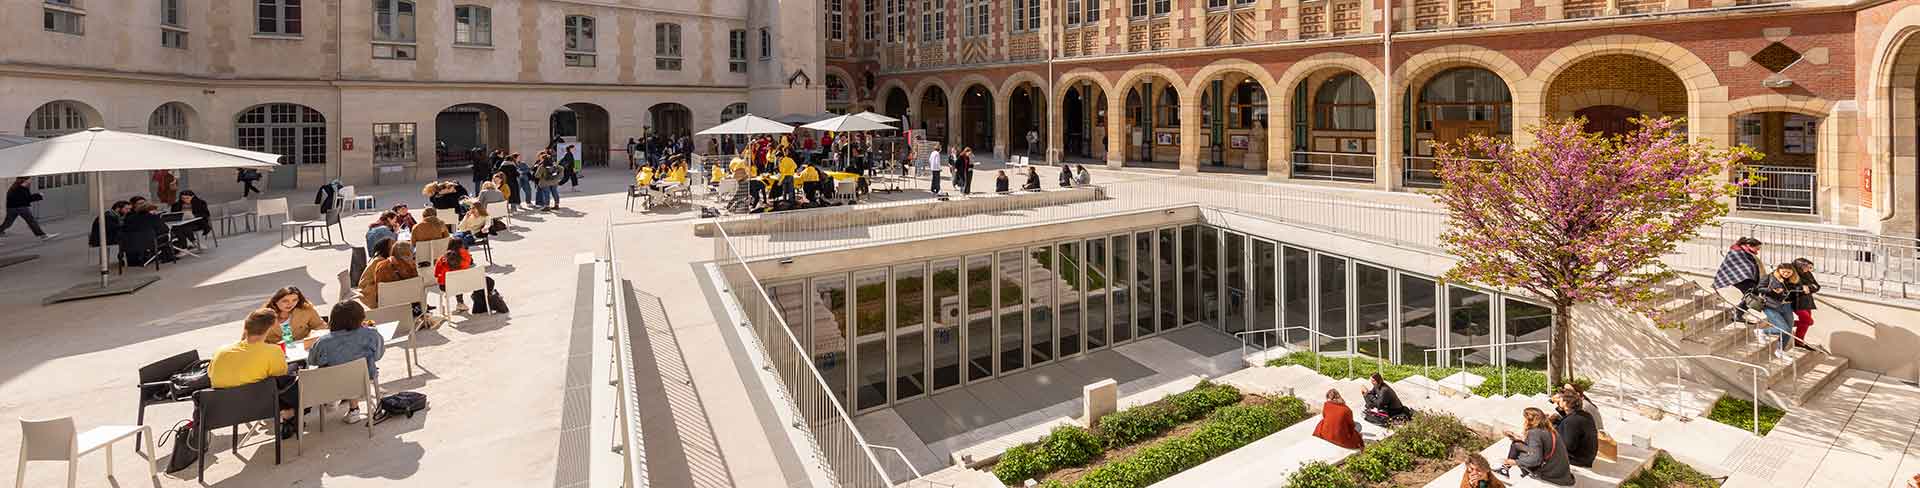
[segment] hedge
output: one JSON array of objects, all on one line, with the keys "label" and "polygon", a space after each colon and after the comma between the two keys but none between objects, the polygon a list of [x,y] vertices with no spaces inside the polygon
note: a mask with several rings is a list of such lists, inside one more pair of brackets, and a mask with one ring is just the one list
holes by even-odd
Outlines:
[{"label": "hedge", "polygon": [[[1380,365],[1373,360],[1355,359],[1350,369],[1348,358],[1319,355],[1309,351],[1300,351],[1267,361],[1266,366],[1298,365],[1314,370],[1318,373],[1336,379],[1356,379],[1367,378],[1376,373],[1380,373],[1385,381],[1394,382],[1410,377],[1423,375],[1422,368],[1418,366],[1395,364]],[[1549,394],[1550,388],[1544,371],[1520,367],[1508,367],[1506,395]],[[1503,394],[1499,377],[1501,370],[1498,366],[1474,366],[1465,368],[1446,368],[1434,367],[1423,374],[1436,381],[1459,371],[1464,371],[1487,378],[1485,382],[1471,390],[1474,395],[1488,397]],[[1570,381],[1583,389],[1591,386],[1592,381],[1584,378],[1575,378]]]},{"label": "hedge", "polygon": [[1289,478],[1288,488],[1354,487],[1363,482],[1379,483],[1388,480],[1393,474],[1414,468],[1419,459],[1444,459],[1452,447],[1470,443],[1481,438],[1453,416],[1438,414],[1420,414],[1410,421],[1399,426],[1393,435],[1365,447],[1359,452],[1349,456],[1337,466],[1321,463],[1314,463],[1305,466]]},{"label": "hedge", "polygon": [[1238,403],[1243,396],[1235,387],[1203,381],[1190,390],[1172,395],[1161,400],[1108,415],[1098,422],[1098,434],[1077,426],[1058,426],[1046,436],[1034,442],[1013,447],[1004,452],[991,470],[1003,483],[1011,485],[1063,468],[1083,465],[1107,449],[1130,445],[1159,434],[1175,426],[1206,415],[1220,408]]},{"label": "hedge", "polygon": [[1282,397],[1270,403],[1259,405],[1238,405],[1219,409],[1197,430],[1142,449],[1123,459],[1116,460],[1100,466],[1070,485],[1074,488],[1138,488],[1147,486],[1257,440],[1310,417],[1307,405],[1297,397]]}]

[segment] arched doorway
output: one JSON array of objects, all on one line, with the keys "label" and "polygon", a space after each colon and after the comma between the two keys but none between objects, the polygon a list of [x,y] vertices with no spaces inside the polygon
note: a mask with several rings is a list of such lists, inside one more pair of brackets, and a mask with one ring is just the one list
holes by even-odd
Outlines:
[{"label": "arched doorway", "polygon": [[1595,105],[1579,109],[1574,112],[1573,116],[1584,119],[1582,130],[1591,133],[1598,133],[1613,137],[1623,135],[1633,130],[1635,126],[1631,120],[1644,115],[1638,110],[1631,108],[1613,105]]},{"label": "arched doorway", "polygon": [[[550,140],[548,147],[553,149],[556,143],[569,144],[578,144],[577,156],[585,165],[598,166],[607,164],[609,153],[609,114],[603,107],[589,103],[570,103],[550,114]],[[562,153],[558,149],[554,149],[557,160]]]},{"label": "arched doorway", "polygon": [[1292,175],[1296,178],[1364,182],[1372,182],[1375,178],[1375,111],[1373,90],[1364,78],[1348,70],[1330,69],[1309,76],[1295,87]]},{"label": "arched doorway", "polygon": [[691,110],[685,106],[677,103],[662,103],[651,106],[648,110],[652,130],[659,135],[675,138],[690,136],[691,132]]},{"label": "arched doorway", "polygon": [[928,86],[921,96],[918,118],[914,125],[924,131],[927,140],[951,144],[948,138],[948,99],[944,90],[938,86]]},{"label": "arched doorway", "polygon": [[[155,108],[149,117],[147,130],[148,134],[182,140],[190,140],[191,132],[192,109],[182,102],[168,102]],[[156,171],[149,175],[149,194],[161,197],[176,195],[179,189],[191,188],[190,180],[191,172],[182,170]]]},{"label": "arched doorway", "polygon": [[[281,164],[295,167],[327,164],[329,141],[326,120],[320,112],[307,106],[288,103],[271,103],[254,106],[236,115],[235,130],[236,148],[282,155]],[[291,189],[297,186],[297,172],[284,167],[283,170],[268,173],[268,189]]]},{"label": "arched doorway", "polygon": [[1736,203],[1739,210],[1813,215],[1818,212],[1816,176],[1820,117],[1799,113],[1780,111],[1768,111],[1742,114],[1734,117],[1735,143],[1752,147],[1761,153],[1759,160],[1747,161],[1745,168],[1763,177],[1760,183],[1742,186]]},{"label": "arched doorway", "polygon": [[981,85],[972,85],[963,92],[960,108],[961,121],[955,138],[957,143],[964,147],[973,148],[976,153],[984,151],[990,154],[994,146],[994,123],[995,119],[993,95],[987,88]]},{"label": "arched doorway", "polygon": [[905,90],[895,87],[888,90],[885,100],[883,114],[895,118],[905,118],[908,114],[910,100]]},{"label": "arched doorway", "polygon": [[1686,116],[1689,101],[1687,88],[1677,74],[1659,62],[1633,54],[1608,54],[1590,57],[1575,63],[1553,76],[1544,98],[1548,104],[1546,114],[1556,117],[1583,117],[1587,120],[1584,131],[1616,135],[1635,130],[1630,120],[1635,117]]},{"label": "arched doorway", "polygon": [[1061,108],[1063,128],[1064,157],[1073,158],[1096,159],[1104,158],[1106,143],[1106,96],[1099,85],[1083,80],[1069,87],[1063,95]]},{"label": "arched doorway", "polygon": [[1268,96],[1261,82],[1242,72],[1230,71],[1209,80],[1203,90],[1201,109],[1201,138],[1196,143],[1200,144],[1201,168],[1227,168],[1256,170],[1265,168],[1265,155],[1268,121]]},{"label": "arched doorway", "polygon": [[[81,102],[68,100],[60,100],[43,104],[31,113],[25,123],[23,134],[28,137],[39,138],[51,138],[74,133],[104,124],[103,119],[97,110]],[[83,172],[35,177],[33,183],[35,191],[43,196],[43,200],[36,203],[33,211],[39,218],[44,219],[89,212],[87,177]]]},{"label": "arched doorway", "polygon": [[443,174],[447,172],[468,172],[475,158],[485,158],[490,151],[510,148],[510,122],[506,113],[496,106],[480,103],[464,103],[448,107],[439,112],[435,119],[435,144],[436,164]]},{"label": "arched doorway", "polygon": [[[1008,108],[1009,141],[1007,141],[1011,154],[1045,158],[1047,132],[1043,126],[1046,116],[1045,96],[1035,84],[1023,83],[1013,89],[1009,97]],[[1030,132],[1034,135],[1033,142],[1029,143],[1027,136]]]},{"label": "arched doorway", "polygon": [[1125,159],[1130,163],[1153,163],[1178,162],[1180,157],[1180,133],[1179,92],[1169,81],[1155,76],[1146,76],[1128,88],[1125,135],[1126,143]]},{"label": "arched doorway", "polygon": [[1403,126],[1401,130],[1412,133],[1411,137],[1403,138],[1404,182],[1405,186],[1435,188],[1440,187],[1435,157],[1440,146],[1454,143],[1473,135],[1508,138],[1512,136],[1513,112],[1511,95],[1503,80],[1491,71],[1476,67],[1458,67],[1442,71],[1426,82],[1419,91],[1416,117],[1411,128]]}]

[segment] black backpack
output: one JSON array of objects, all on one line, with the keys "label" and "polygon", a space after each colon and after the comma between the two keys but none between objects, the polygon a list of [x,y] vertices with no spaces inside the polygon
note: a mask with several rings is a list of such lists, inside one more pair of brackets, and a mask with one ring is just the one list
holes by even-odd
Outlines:
[{"label": "black backpack", "polygon": [[379,402],[379,412],[384,420],[401,414],[411,419],[416,412],[428,409],[428,402],[425,395],[417,392],[403,391],[381,398]]}]

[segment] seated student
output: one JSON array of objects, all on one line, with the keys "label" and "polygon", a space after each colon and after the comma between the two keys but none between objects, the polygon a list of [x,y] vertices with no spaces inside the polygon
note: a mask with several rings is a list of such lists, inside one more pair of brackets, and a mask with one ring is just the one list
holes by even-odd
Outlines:
[{"label": "seated student", "polygon": [[[379,255],[383,257],[370,263],[362,275],[358,287],[360,294],[359,300],[370,309],[383,307],[378,295],[378,284],[418,279],[417,262],[413,259],[412,244],[388,239],[381,248]],[[422,315],[416,310],[415,316]]]},{"label": "seated student", "polygon": [[[436,280],[441,290],[445,291],[446,273],[469,269],[476,265],[466,245],[460,241],[456,240],[451,242],[447,252],[435,261],[434,272]],[[455,295],[457,304],[456,313],[465,313],[469,311],[462,295]],[[484,277],[484,290],[493,290],[494,282],[493,277]],[[495,309],[492,313],[501,313]],[[483,305],[476,302],[476,306]]]},{"label": "seated student", "polygon": [[1077,172],[1075,175],[1075,184],[1083,186],[1091,184],[1091,176],[1084,165],[1075,165],[1077,168]]},{"label": "seated student", "polygon": [[1365,402],[1365,417],[1367,421],[1376,425],[1385,426],[1393,422],[1402,422],[1411,420],[1411,411],[1404,406],[1391,386],[1387,384],[1379,374],[1375,372],[1370,379],[1370,385],[1363,387],[1363,395]]},{"label": "seated student", "polygon": [[469,246],[475,243],[478,238],[485,238],[488,234],[487,230],[491,223],[491,219],[483,205],[473,205],[471,209],[457,225],[455,237],[466,242]]},{"label": "seated student", "polygon": [[[480,190],[476,196],[478,206],[483,206],[487,204],[506,202],[507,198],[494,181],[488,181],[481,184]],[[475,205],[469,204],[469,206],[477,206]]]},{"label": "seated student", "polygon": [[415,243],[443,238],[451,236],[451,229],[449,225],[438,217],[438,210],[430,207],[422,209],[422,221],[414,225],[411,234],[411,240]]},{"label": "seated student", "polygon": [[823,176],[819,170],[812,164],[805,164],[794,176],[794,184],[798,186],[808,203],[819,205],[824,204],[825,200],[820,194]]},{"label": "seated student", "polygon": [[417,225],[417,222],[411,214],[409,206],[403,203],[392,206],[390,210],[395,216],[393,222],[396,230],[410,230]]},{"label": "seated student", "polygon": [[105,245],[119,245],[121,230],[124,224],[124,219],[131,211],[131,204],[125,201],[116,201],[111,206],[109,210],[99,217],[90,226],[89,247],[102,247],[101,234],[100,230],[102,226],[100,219],[105,219],[104,227],[106,231],[105,240]]},{"label": "seated student", "polygon": [[1010,191],[1009,185],[1010,183],[1009,179],[1004,170],[999,170],[996,175],[995,188],[995,193],[1009,193]]},{"label": "seated student", "polygon": [[392,211],[384,211],[370,224],[365,237],[365,241],[368,249],[377,249],[381,247],[380,243],[397,239],[397,233],[394,222],[395,216]]},{"label": "seated student", "polygon": [[646,166],[641,168],[635,177],[635,188],[651,188],[655,180],[652,167]]},{"label": "seated student", "polygon": [[170,212],[186,212],[199,221],[179,226],[176,230],[182,234],[180,238],[190,241],[197,239],[191,234],[207,235],[211,233],[212,229],[210,221],[211,215],[208,203],[203,199],[198,198],[196,193],[190,189],[179,193],[179,200],[170,204]]},{"label": "seated student", "polygon": [[665,181],[683,186],[688,185],[688,167],[686,162],[681,162],[673,165],[666,176]]},{"label": "seated student", "polygon": [[[376,363],[384,356],[385,340],[377,330],[367,326],[365,308],[357,302],[349,300],[336,304],[332,307],[327,325],[331,330],[329,334],[308,342],[309,356],[308,362],[315,367],[328,367],[351,362],[365,358],[369,377],[377,383],[378,368]],[[357,423],[366,419],[358,402],[349,402],[348,411],[343,414],[343,420],[350,424]]]},{"label": "seated student", "polygon": [[1517,466],[1521,467],[1523,476],[1534,478],[1550,484],[1561,486],[1572,486],[1576,482],[1570,470],[1567,449],[1562,448],[1560,438],[1546,414],[1537,408],[1528,407],[1524,411],[1524,436],[1507,431],[1503,434],[1512,441],[1507,458],[1503,462],[1503,466],[1494,472],[1503,477],[1510,477],[1510,467]]},{"label": "seated student", "polygon": [[1022,187],[1023,191],[1041,191],[1041,181],[1036,168],[1029,166],[1029,172],[1026,181]]},{"label": "seated student", "polygon": [[1582,408],[1582,402],[1578,396],[1557,392],[1551,398],[1556,407],[1556,412],[1551,419],[1556,432],[1561,435],[1561,444],[1567,453],[1569,465],[1587,468],[1592,467],[1598,451],[1598,432],[1592,417]]},{"label": "seated student", "polygon": [[[243,340],[223,347],[214,353],[208,366],[208,374],[212,388],[233,388],[243,386],[278,377],[289,383],[287,359],[281,347],[266,342],[275,324],[275,314],[272,310],[261,309],[250,312],[243,322]],[[285,439],[293,434],[293,427],[290,422],[294,408],[298,405],[298,388],[291,388],[283,385],[279,401],[281,409],[280,435]]]},{"label": "seated student", "polygon": [[1073,185],[1073,179],[1074,173],[1071,167],[1072,166],[1062,165],[1058,174],[1057,185],[1062,188],[1071,188]]},{"label": "seated student", "polygon": [[1597,431],[1605,431],[1604,421],[1598,405],[1585,395],[1584,390],[1577,385],[1569,383],[1562,386],[1560,393],[1579,400],[1578,404],[1581,410],[1585,411],[1588,415]]},{"label": "seated student", "polygon": [[157,208],[148,202],[133,206],[133,210],[125,216],[120,229],[121,250],[126,263],[137,266],[145,265],[150,259],[165,263],[174,262],[173,249],[160,240],[169,235],[167,226],[157,213]]},{"label": "seated student", "polygon": [[275,315],[276,330],[268,336],[267,343],[280,344],[286,339],[299,340],[307,339],[313,330],[328,329],[328,324],[321,319],[315,308],[297,287],[284,287],[275,292],[264,305],[263,309],[272,311]]},{"label": "seated student", "polygon": [[1463,463],[1466,468],[1461,480],[1460,488],[1504,488],[1505,486],[1494,474],[1487,460],[1477,453],[1469,453]]},{"label": "seated student", "polygon": [[1337,390],[1329,389],[1326,394],[1322,417],[1315,429],[1314,436],[1324,439],[1338,446],[1349,449],[1359,449],[1363,447],[1363,441],[1351,409],[1347,406]]}]

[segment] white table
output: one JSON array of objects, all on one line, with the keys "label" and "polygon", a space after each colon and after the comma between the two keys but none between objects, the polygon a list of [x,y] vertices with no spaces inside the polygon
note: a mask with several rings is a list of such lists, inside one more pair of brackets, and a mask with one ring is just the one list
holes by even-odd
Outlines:
[{"label": "white table", "polygon": [[[309,352],[302,339],[286,345],[285,352],[286,358],[289,363],[304,361],[309,358]],[[398,332],[399,321],[377,324],[372,327],[381,334],[383,344],[391,342],[395,339]],[[309,339],[315,339],[326,336],[329,330],[313,330]]]},{"label": "white table", "polygon": [[190,216],[177,221],[165,222],[169,231],[167,238],[168,246],[173,248],[178,253],[199,257],[199,255],[188,249],[183,249],[173,244],[177,228],[194,223],[200,222],[202,218]]}]

